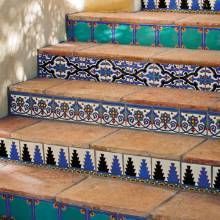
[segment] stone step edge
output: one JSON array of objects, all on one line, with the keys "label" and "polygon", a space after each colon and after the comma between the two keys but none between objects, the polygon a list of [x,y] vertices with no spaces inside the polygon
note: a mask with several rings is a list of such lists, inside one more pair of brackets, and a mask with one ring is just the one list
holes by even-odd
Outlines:
[{"label": "stone step edge", "polygon": [[[38,49],[38,61],[40,55],[68,56],[71,57],[81,57],[102,59],[117,60],[122,60],[138,62],[143,62],[159,64],[166,64],[189,65],[197,65],[203,67],[220,67],[220,59],[216,59],[216,57],[220,57],[220,51],[206,50],[196,50],[181,48],[169,48],[151,47],[132,45],[105,44],[95,43],[64,42],[56,45],[53,45]],[[113,51],[117,50],[117,53],[107,52],[111,49]],[[94,52],[97,48],[99,52]],[[176,56],[172,55],[176,53]]]}]

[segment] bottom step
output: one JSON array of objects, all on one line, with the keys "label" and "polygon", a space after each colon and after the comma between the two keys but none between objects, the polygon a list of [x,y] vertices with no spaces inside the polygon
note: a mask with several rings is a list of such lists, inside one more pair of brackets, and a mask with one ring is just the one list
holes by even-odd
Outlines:
[{"label": "bottom step", "polygon": [[194,219],[210,219],[214,220],[220,219],[219,204],[220,206],[220,197],[212,195],[194,193],[177,191],[149,186],[139,183],[133,183],[107,178],[91,177],[70,172],[64,172],[57,170],[16,165],[9,162],[0,162],[0,216],[4,219],[29,220],[69,220],[73,219],[80,220],[105,220],[109,219],[113,220],[171,219],[185,219],[189,220]]}]

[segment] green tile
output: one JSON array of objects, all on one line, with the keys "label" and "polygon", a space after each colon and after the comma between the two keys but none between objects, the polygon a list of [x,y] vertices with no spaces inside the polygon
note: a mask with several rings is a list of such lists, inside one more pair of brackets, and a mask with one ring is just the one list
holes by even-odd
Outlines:
[{"label": "green tile", "polygon": [[133,30],[131,26],[131,25],[122,24],[115,26],[115,39],[117,43],[122,44],[132,44],[133,42]]},{"label": "green tile", "polygon": [[164,27],[161,27],[159,34],[159,41],[161,46],[165,47],[169,47],[174,48],[178,47],[178,30],[176,30],[176,27],[162,26]]},{"label": "green tile", "polygon": [[31,202],[25,198],[16,197],[12,197],[10,200],[10,215],[13,219],[20,220],[28,220],[32,219],[32,209]]},{"label": "green tile", "polygon": [[78,41],[83,42],[87,42],[91,41],[91,28],[89,23],[87,22],[76,22],[76,24],[74,26],[74,30],[75,40]]},{"label": "green tile", "polygon": [[139,26],[137,29],[136,34],[136,38],[137,44],[145,46],[154,46],[155,44],[155,31],[153,27],[154,26]]},{"label": "green tile", "polygon": [[197,28],[192,28],[186,27],[184,31],[183,29],[182,36],[182,46],[186,48],[193,49],[197,49],[202,47],[202,31]]},{"label": "green tile", "polygon": [[112,42],[112,27],[111,29],[110,25],[106,24],[101,24],[97,23],[94,28],[94,40],[99,43],[108,43]]},{"label": "green tile", "polygon": [[43,201],[39,201],[39,203],[36,203],[35,206],[35,212],[36,220],[45,220],[47,219],[56,220],[58,215],[58,208],[54,206],[54,203],[52,202]]},{"label": "green tile", "polygon": [[109,214],[100,212],[90,212],[90,220],[110,220],[110,218]]},{"label": "green tile", "polygon": [[7,214],[6,211],[6,197],[5,199],[4,195],[0,194],[0,216],[5,216]]},{"label": "green tile", "polygon": [[211,50],[220,50],[220,29],[211,29],[207,31],[206,36],[206,47]]},{"label": "green tile", "polygon": [[62,220],[86,220],[86,218],[85,211],[82,209],[76,207],[68,206],[69,207],[64,207],[66,208],[62,209]]}]

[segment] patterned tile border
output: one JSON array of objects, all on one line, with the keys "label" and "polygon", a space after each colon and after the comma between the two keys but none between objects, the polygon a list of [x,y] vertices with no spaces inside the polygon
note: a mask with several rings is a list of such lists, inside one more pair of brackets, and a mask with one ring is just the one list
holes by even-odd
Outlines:
[{"label": "patterned tile border", "polygon": [[66,23],[67,37],[68,41],[90,42],[105,43],[109,43],[130,45],[153,46],[160,47],[183,48],[193,49],[220,50],[220,43],[218,42],[218,38],[220,34],[220,28],[197,27],[189,26],[184,27],[180,26],[168,25],[137,24],[125,23],[100,22],[71,20],[66,15]]},{"label": "patterned tile border", "polygon": [[218,0],[212,0],[214,1],[208,0],[191,0],[193,1],[187,0],[143,0],[145,7],[146,10],[153,10],[157,9],[166,10],[175,10],[179,11],[183,10],[188,11],[200,11],[215,12],[219,12],[220,10],[220,1]]},{"label": "patterned tile border", "polygon": [[55,220],[68,220],[72,219],[83,220],[104,220],[108,219],[115,220],[143,220],[147,218],[125,215],[118,213],[113,213],[100,210],[91,209],[86,207],[82,207],[76,206],[72,204],[66,204],[54,201],[55,200],[44,200],[36,198],[25,197],[17,195],[0,192],[0,216],[2,220],[11,219],[34,220],[46,219]]},{"label": "patterned tile border", "polygon": [[0,138],[0,158],[35,165],[55,167],[67,170],[75,170],[87,172],[92,174],[116,177],[121,178],[126,178],[131,181],[143,181],[147,183],[168,185],[179,188],[190,189],[209,192],[220,192],[220,167],[215,166],[183,162],[176,160],[162,159],[143,156],[129,155],[125,153],[118,153],[102,151],[91,149],[62,146],[51,145],[14,140],[10,139]]},{"label": "patterned tile border", "polygon": [[159,132],[176,133],[199,136],[220,138],[220,112],[215,112],[199,111],[183,109],[170,108],[141,105],[135,105],[124,103],[110,102],[59,97],[53,97],[44,95],[15,92],[10,92],[10,113],[13,115],[29,116],[29,117],[45,119],[52,119],[73,122],[79,122],[93,124],[101,124],[106,126],[121,127],[133,129],[150,130]]},{"label": "patterned tile border", "polygon": [[84,57],[66,56],[58,56],[38,53],[38,76],[41,78],[53,78],[73,80],[81,80],[105,82],[113,82],[117,83],[139,85],[151,87],[160,87],[175,88],[196,90],[214,92],[220,92],[220,72],[218,67],[202,67],[190,65],[162,64],[157,64],[151,63],[120,60],[113,60]]}]

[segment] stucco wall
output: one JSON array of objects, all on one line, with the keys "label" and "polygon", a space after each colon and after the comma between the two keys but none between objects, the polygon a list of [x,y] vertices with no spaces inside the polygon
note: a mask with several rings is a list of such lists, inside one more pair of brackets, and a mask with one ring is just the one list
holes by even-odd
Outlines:
[{"label": "stucco wall", "polygon": [[37,48],[50,44],[56,43],[65,39],[65,25],[64,21],[66,12],[74,12],[77,5],[82,0],[0,0],[0,79],[0,117],[6,116],[8,111],[7,104],[7,89],[9,85],[32,78],[36,76],[36,56]]}]

